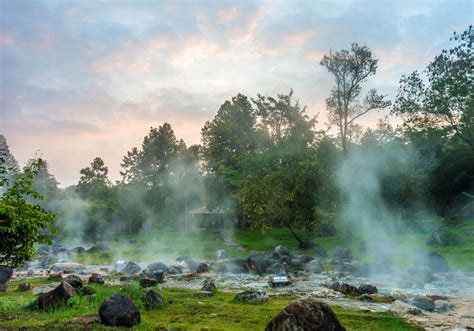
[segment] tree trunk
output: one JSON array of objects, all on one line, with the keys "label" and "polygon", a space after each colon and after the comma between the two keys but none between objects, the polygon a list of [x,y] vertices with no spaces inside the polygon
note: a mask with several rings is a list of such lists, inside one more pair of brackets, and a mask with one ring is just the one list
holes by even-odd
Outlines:
[{"label": "tree trunk", "polygon": [[305,248],[309,247],[308,242],[306,242],[299,237],[290,225],[287,225],[287,226],[294,237],[298,242],[299,244],[299,248]]}]

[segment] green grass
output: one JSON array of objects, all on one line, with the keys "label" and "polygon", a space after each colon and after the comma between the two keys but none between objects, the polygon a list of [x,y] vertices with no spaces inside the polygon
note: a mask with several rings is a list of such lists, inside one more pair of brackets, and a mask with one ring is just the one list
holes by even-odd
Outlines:
[{"label": "green grass", "polygon": [[[144,310],[142,300],[144,290],[135,284],[120,286],[94,286],[97,296],[94,301],[89,301],[86,297],[82,297],[71,307],[64,307],[45,312],[39,312],[29,307],[35,298],[30,292],[17,292],[16,287],[19,282],[12,282],[7,292],[0,295],[0,328],[17,328],[72,329],[67,320],[83,315],[97,312],[102,301],[111,294],[118,293],[125,293],[131,296],[134,302],[141,312],[142,320],[141,324],[133,329],[140,330],[145,330],[169,327],[173,329],[196,330],[207,328],[215,330],[263,330],[269,321],[288,304],[290,298],[271,298],[268,303],[258,305],[233,303],[234,294],[219,292],[214,298],[198,299],[195,291],[175,289],[164,289],[160,291],[167,302],[171,298],[175,303],[167,303],[159,309],[148,311]],[[341,322],[349,330],[421,330],[421,329],[390,313],[373,313],[351,310],[336,306],[332,306]],[[48,282],[44,279],[39,280],[30,280],[33,286]],[[104,328],[99,323],[92,328]]]},{"label": "green grass", "polygon": [[[474,220],[469,220],[452,227],[462,240],[459,244],[452,246],[428,246],[426,242],[428,238],[428,234],[411,234],[397,235],[392,237],[393,241],[396,245],[398,254],[394,258],[394,264],[400,267],[406,267],[413,261],[413,253],[418,249],[436,252],[446,257],[450,266],[454,269],[467,270],[474,270],[474,236],[469,234],[474,232]],[[271,229],[265,233],[246,230],[236,230],[235,235],[236,241],[249,250],[260,251],[270,251],[277,245],[282,245],[292,250],[298,250],[298,243],[287,229]],[[366,257],[360,250],[361,239],[354,236],[350,238],[338,236],[330,237],[314,238],[312,242],[325,248],[331,255],[337,246],[343,246],[349,248],[358,261],[365,261]],[[312,250],[301,251],[312,255]]]}]

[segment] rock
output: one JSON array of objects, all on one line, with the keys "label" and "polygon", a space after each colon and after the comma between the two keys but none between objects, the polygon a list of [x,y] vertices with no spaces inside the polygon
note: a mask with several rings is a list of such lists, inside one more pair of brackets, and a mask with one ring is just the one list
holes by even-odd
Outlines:
[{"label": "rock", "polygon": [[265,291],[261,291],[249,290],[251,291],[246,291],[239,293],[234,297],[234,301],[240,303],[250,303],[254,304],[259,303],[263,303],[268,301],[268,296]]},{"label": "rock", "polygon": [[40,245],[36,251],[36,254],[46,256],[44,255],[49,255],[50,251],[50,248],[48,246],[44,245]]},{"label": "rock", "polygon": [[139,265],[131,261],[129,261],[125,266],[123,270],[121,271],[129,275],[137,274],[140,273],[141,269]]},{"label": "rock", "polygon": [[[278,274],[283,272],[287,272],[288,269],[286,263],[282,264],[283,263],[274,263],[267,267],[265,273],[270,274]],[[286,265],[286,269],[285,267]]]},{"label": "rock", "polygon": [[201,291],[213,292],[217,292],[217,288],[214,282],[206,280],[204,283],[203,288],[202,286]]},{"label": "rock", "polygon": [[408,297],[404,292],[397,290],[396,290],[392,292],[391,295],[395,300],[406,301]]},{"label": "rock", "polygon": [[328,305],[313,298],[307,298],[303,299],[297,300],[291,302],[278,314],[272,319],[266,327],[265,331],[339,331],[344,331],[345,329],[338,320],[336,315]]},{"label": "rock", "polygon": [[142,278],[149,278],[154,280],[158,282],[159,283],[164,283],[165,281],[165,276],[163,271],[161,270],[151,271],[147,268],[141,273]]},{"label": "rock", "polygon": [[104,244],[99,243],[89,248],[86,252],[90,254],[94,253],[103,252],[108,250],[108,247]]},{"label": "rock", "polygon": [[273,261],[264,255],[262,254],[252,254],[247,260],[247,264],[248,270],[249,270],[258,274],[264,274],[267,268],[272,264],[273,264]]},{"label": "rock", "polygon": [[70,250],[72,253],[77,254],[82,254],[86,252],[86,249],[84,247],[80,246],[76,247]]},{"label": "rock", "polygon": [[293,268],[297,268],[301,267],[301,264],[299,260],[297,259],[291,259],[290,263],[289,261],[289,266],[290,264]]},{"label": "rock", "polygon": [[222,260],[227,259],[229,258],[226,252],[224,251],[226,250],[218,250],[216,254],[216,260]]},{"label": "rock", "polygon": [[43,294],[38,297],[36,302],[38,309],[48,309],[55,308],[61,305],[66,305],[69,299],[76,295],[76,293],[73,288],[69,283],[65,282],[61,282],[61,284],[51,291]]},{"label": "rock", "polygon": [[77,289],[82,287],[82,282],[81,278],[75,275],[69,275],[63,280],[66,282],[70,284],[73,288]]},{"label": "rock", "polygon": [[168,273],[173,275],[176,274],[182,274],[183,272],[182,268],[178,266],[172,266],[170,267],[169,268]]},{"label": "rock", "polygon": [[89,284],[101,284],[101,285],[105,283],[105,282],[102,276],[96,273],[92,273],[88,280]]},{"label": "rock", "polygon": [[406,312],[407,314],[414,315],[422,315],[422,311],[420,309],[416,308],[409,308]]},{"label": "rock", "polygon": [[146,269],[147,269],[150,271],[163,271],[164,273],[168,273],[169,269],[169,268],[165,263],[161,262],[157,262],[155,263],[149,264]]},{"label": "rock", "polygon": [[21,291],[27,291],[31,289],[31,284],[27,282],[23,282],[18,285],[18,290]]},{"label": "rock", "polygon": [[435,307],[435,303],[429,298],[425,296],[416,296],[409,300],[410,304],[420,309],[431,312],[434,311]]},{"label": "rock", "polygon": [[175,261],[178,263],[185,263],[189,260],[187,256],[179,256],[177,257],[176,257]]},{"label": "rock", "polygon": [[312,273],[320,273],[322,270],[321,264],[319,260],[320,259],[313,259],[306,264],[305,269],[307,272]]},{"label": "rock", "polygon": [[110,326],[114,326],[131,327],[140,323],[141,319],[140,313],[128,295],[120,294],[114,294],[103,302],[99,308],[99,312],[101,323]]},{"label": "rock", "polygon": [[200,291],[195,295],[199,298],[209,298],[214,296],[215,295],[214,292],[208,291]]},{"label": "rock", "polygon": [[75,263],[56,263],[52,265],[51,264],[50,270],[54,272],[62,272],[71,273],[80,271],[85,269],[85,267],[83,264]]},{"label": "rock", "polygon": [[334,282],[330,287],[331,289],[339,292],[349,296],[361,296],[362,292],[356,287],[346,283]]},{"label": "rock", "polygon": [[159,293],[154,290],[151,289],[146,292],[144,296],[144,305],[145,309],[149,310],[150,309],[155,309],[162,305],[163,303],[163,298]]},{"label": "rock", "polygon": [[283,255],[285,256],[280,257],[278,260],[279,263],[286,263],[287,265],[291,263],[292,258],[289,256]]},{"label": "rock", "polygon": [[359,289],[362,294],[374,294],[378,293],[378,291],[377,287],[374,286],[369,284],[363,284],[359,286]]},{"label": "rock", "polygon": [[279,259],[284,256],[292,257],[288,249],[280,245],[279,245],[277,246],[276,246],[273,252],[273,256],[275,259]]},{"label": "rock", "polygon": [[341,246],[337,246],[334,253],[333,257],[333,261],[338,262],[351,262],[352,258],[352,255],[349,249],[346,248]]},{"label": "rock", "polygon": [[197,267],[196,268],[195,272],[198,273],[203,273],[208,272],[210,268],[209,267],[206,263],[199,263]]},{"label": "rock", "polygon": [[0,266],[0,292],[5,292],[7,288],[7,285],[6,285],[8,281],[12,276],[13,272],[13,268],[5,266]]},{"label": "rock", "polygon": [[157,280],[150,278],[144,278],[140,279],[140,286],[144,288],[156,286],[158,284]]}]

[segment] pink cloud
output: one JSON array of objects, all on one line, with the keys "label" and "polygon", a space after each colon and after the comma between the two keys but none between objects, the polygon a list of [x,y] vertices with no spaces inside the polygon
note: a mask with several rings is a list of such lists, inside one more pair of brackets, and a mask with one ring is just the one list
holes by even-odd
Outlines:
[{"label": "pink cloud", "polygon": [[10,45],[14,43],[14,39],[11,33],[7,31],[4,30],[0,30],[0,44],[5,45]]}]

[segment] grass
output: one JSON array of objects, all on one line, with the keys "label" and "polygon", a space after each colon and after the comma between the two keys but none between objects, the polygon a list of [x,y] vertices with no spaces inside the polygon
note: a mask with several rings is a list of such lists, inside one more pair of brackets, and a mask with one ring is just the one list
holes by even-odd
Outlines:
[{"label": "grass", "polygon": [[[459,244],[452,246],[428,246],[426,242],[428,238],[429,234],[412,234],[396,235],[392,236],[393,241],[397,246],[396,248],[398,253],[393,262],[396,266],[405,267],[412,263],[413,257],[413,253],[418,249],[435,252],[443,255],[447,260],[452,269],[469,270],[474,270],[474,234],[474,220],[468,220],[452,228],[458,234],[461,239]],[[271,229],[264,234],[257,232],[246,230],[236,230],[235,235],[236,241],[249,250],[262,251],[270,251],[277,245],[282,245],[292,250],[297,250],[298,246],[296,241],[287,229]],[[350,238],[338,236],[328,237],[314,238],[312,242],[325,248],[330,255],[337,246],[343,246],[349,248],[358,261],[364,261],[366,258],[360,250],[362,240],[354,236]],[[312,249],[301,252],[312,254]]]},{"label": "grass", "polygon": [[[212,298],[200,299],[195,296],[196,291],[175,289],[164,289],[160,291],[165,299],[164,306],[156,310],[144,311],[142,300],[144,292],[137,284],[118,286],[94,286],[96,293],[96,298],[92,301],[85,297],[80,297],[72,307],[62,307],[51,311],[43,312],[36,311],[30,307],[35,298],[30,292],[17,292],[16,287],[19,282],[12,282],[7,292],[0,295],[0,328],[66,329],[74,329],[68,321],[75,317],[97,312],[102,301],[111,294],[118,293],[125,293],[131,296],[134,302],[141,312],[142,321],[134,330],[145,330],[169,327],[175,330],[199,330],[205,328],[215,330],[263,330],[269,321],[288,304],[290,298],[271,298],[268,303],[258,305],[233,303],[234,294],[221,292]],[[332,306],[342,325],[349,330],[421,330],[421,328],[408,323],[403,319],[390,313],[373,313],[351,310],[336,306]],[[35,286],[49,282],[45,279],[28,280]],[[103,325],[97,324],[92,326],[87,326],[87,329],[103,329]],[[171,298],[175,303],[167,303]]]}]

